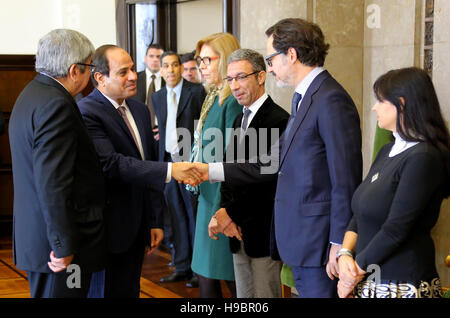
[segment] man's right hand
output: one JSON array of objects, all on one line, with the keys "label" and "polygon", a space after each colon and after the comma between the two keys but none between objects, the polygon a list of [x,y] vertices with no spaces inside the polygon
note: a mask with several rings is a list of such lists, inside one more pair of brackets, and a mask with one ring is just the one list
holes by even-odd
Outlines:
[{"label": "man's right hand", "polygon": [[171,172],[172,177],[178,181],[180,183],[184,182],[182,183],[188,184],[192,186],[196,186],[202,182],[201,175],[197,172],[192,163],[188,162],[175,162],[173,163],[172,164],[172,174]]},{"label": "man's right hand", "polygon": [[48,265],[50,269],[54,272],[60,272],[66,269],[71,263],[74,257],[74,255],[73,254],[62,258],[57,258],[54,253],[54,251],[51,251],[50,256],[50,262],[48,262]]}]

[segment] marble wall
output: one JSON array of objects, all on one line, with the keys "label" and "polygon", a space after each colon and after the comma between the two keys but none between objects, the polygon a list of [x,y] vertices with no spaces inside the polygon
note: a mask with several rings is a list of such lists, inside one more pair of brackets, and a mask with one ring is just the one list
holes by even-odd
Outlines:
[{"label": "marble wall", "polygon": [[[249,48],[257,51],[266,56],[266,44],[267,38],[264,31],[281,19],[289,17],[298,17],[306,19],[308,13],[307,8],[310,1],[306,0],[241,0],[240,21],[240,43],[242,48]],[[290,112],[293,88],[278,88],[273,76],[268,75],[266,82],[266,91],[274,100],[278,104],[285,109]]]},{"label": "marble wall", "polygon": [[[325,65],[330,72],[346,89],[354,100],[360,114],[363,139],[363,144],[364,176],[366,175],[371,163],[373,143],[376,125],[376,116],[371,109],[375,101],[372,86],[375,80],[390,69],[412,66],[423,67],[423,47],[425,0],[249,0],[241,0],[240,21],[240,39],[242,47],[252,48],[265,55],[266,37],[264,33],[267,28],[282,18],[293,17],[304,18],[319,24],[325,34],[326,40],[331,46]],[[450,121],[450,91],[447,86],[450,80],[450,0],[434,0],[433,63],[433,78],[446,122]],[[450,285],[450,270],[444,266],[445,257],[450,253],[450,204],[447,200],[443,205],[438,223],[432,232],[436,245],[436,263],[444,287]],[[275,101],[289,111],[293,88],[278,89],[272,76],[268,76],[266,88]]]},{"label": "marble wall", "polygon": [[[448,128],[450,124],[450,90],[449,90],[450,76],[450,1],[446,0],[434,0],[435,5],[434,10],[433,54],[433,80],[441,106],[442,111]],[[439,220],[432,232],[436,247],[436,262],[441,279],[444,286],[450,286],[450,269],[444,265],[445,258],[450,252],[450,200],[446,200],[442,206]]]}]

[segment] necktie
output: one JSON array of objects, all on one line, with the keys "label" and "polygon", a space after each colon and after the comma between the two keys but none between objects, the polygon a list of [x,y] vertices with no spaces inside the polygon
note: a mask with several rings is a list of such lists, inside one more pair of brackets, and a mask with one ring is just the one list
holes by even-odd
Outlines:
[{"label": "necktie", "polygon": [[300,101],[302,97],[303,96],[299,93],[295,92],[294,97],[293,95],[292,106],[292,111],[291,113],[294,118],[297,112],[298,104]]},{"label": "necktie", "polygon": [[139,146],[134,130],[133,130],[129,121],[126,115],[126,108],[123,106],[119,106],[118,110],[120,114],[124,120],[131,134],[138,149],[139,151]]},{"label": "necktie", "polygon": [[169,99],[167,107],[166,133],[165,144],[165,148],[168,153],[173,154],[176,152],[177,144],[176,122],[177,106],[176,93],[172,90],[168,91]]},{"label": "necktie", "polygon": [[294,121],[297,110],[298,103],[299,103],[302,97],[302,95],[296,92],[295,91],[292,102],[292,110],[291,115],[288,122],[286,129],[284,133],[284,140],[286,140],[289,134],[289,132],[291,128]]},{"label": "necktie", "polygon": [[249,108],[245,107],[244,108],[244,113],[242,123],[241,130],[242,128],[242,135],[244,135],[247,129],[248,125],[248,119],[251,113],[251,110]]},{"label": "necktie", "polygon": [[152,128],[156,128],[154,127],[157,126],[156,118],[154,108],[153,106],[151,97],[152,95],[155,91],[155,83],[156,77],[153,73],[151,76],[151,78],[152,80],[149,86],[147,94],[147,105],[150,112]]}]

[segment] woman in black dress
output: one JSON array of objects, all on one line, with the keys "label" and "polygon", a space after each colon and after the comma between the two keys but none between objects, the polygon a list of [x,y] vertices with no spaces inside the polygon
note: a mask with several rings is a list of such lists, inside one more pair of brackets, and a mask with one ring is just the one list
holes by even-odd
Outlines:
[{"label": "woman in black dress", "polygon": [[378,125],[382,128],[390,130],[394,133],[395,142],[385,145],[380,151],[365,179],[353,194],[352,207],[354,215],[348,227],[343,244],[343,249],[338,252],[339,275],[338,292],[340,297],[441,297],[441,287],[435,264],[435,251],[430,232],[438,219],[441,203],[450,193],[450,137],[442,116],[438,100],[431,80],[426,72],[417,68],[406,68],[391,71],[381,76],[374,84],[374,92],[378,101],[373,107],[378,116]]}]

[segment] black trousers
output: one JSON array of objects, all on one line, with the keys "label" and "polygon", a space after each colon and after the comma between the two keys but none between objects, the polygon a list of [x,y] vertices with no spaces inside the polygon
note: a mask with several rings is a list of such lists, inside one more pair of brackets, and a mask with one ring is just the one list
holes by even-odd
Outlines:
[{"label": "black trousers", "polygon": [[86,298],[89,290],[92,273],[86,273],[81,270],[80,269],[79,284],[72,284],[79,278],[74,278],[75,272],[70,272],[64,271],[57,273],[51,273],[27,272],[28,280],[30,288],[30,293],[32,298]]}]

